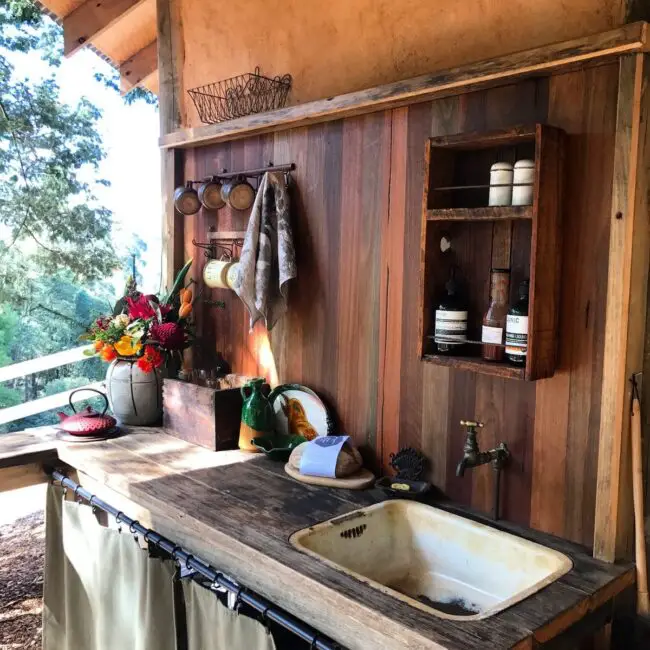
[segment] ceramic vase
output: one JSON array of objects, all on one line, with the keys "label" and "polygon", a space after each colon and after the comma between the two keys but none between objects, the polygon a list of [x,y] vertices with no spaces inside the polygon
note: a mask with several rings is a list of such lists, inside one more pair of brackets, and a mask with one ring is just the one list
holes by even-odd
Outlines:
[{"label": "ceramic vase", "polygon": [[251,440],[256,437],[271,435],[274,428],[274,413],[270,403],[261,390],[265,383],[265,378],[255,378],[241,388],[243,401],[239,441],[239,448],[245,451],[258,452],[259,450],[251,444]]},{"label": "ceramic vase", "polygon": [[160,368],[148,373],[142,372],[135,361],[124,359],[115,359],[108,368],[106,379],[106,389],[111,408],[119,424],[127,425],[142,426],[159,424],[162,417],[162,374]]}]

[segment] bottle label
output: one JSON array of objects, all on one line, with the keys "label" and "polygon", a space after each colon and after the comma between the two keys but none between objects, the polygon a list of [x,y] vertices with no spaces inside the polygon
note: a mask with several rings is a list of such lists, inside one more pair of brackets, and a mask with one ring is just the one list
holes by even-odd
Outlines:
[{"label": "bottle label", "polygon": [[506,353],[515,356],[525,356],[527,352],[528,332],[528,316],[508,315],[506,322]]},{"label": "bottle label", "polygon": [[463,343],[467,340],[467,323],[468,311],[461,311],[436,310],[435,317],[435,337],[434,339],[436,343],[446,343],[450,345],[459,345]]},{"label": "bottle label", "polygon": [[482,330],[482,342],[492,344],[503,344],[503,328],[496,327],[483,325]]}]

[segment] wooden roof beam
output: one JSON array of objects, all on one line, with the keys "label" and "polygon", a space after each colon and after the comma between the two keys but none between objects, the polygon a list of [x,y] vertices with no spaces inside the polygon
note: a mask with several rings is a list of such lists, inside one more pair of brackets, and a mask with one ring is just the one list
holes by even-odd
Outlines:
[{"label": "wooden roof beam", "polygon": [[72,55],[86,44],[108,29],[128,13],[146,0],[88,0],[63,19],[64,37],[64,55],[67,57]]},{"label": "wooden roof beam", "polygon": [[121,80],[121,94],[126,94],[132,89],[142,84],[148,77],[156,72],[158,67],[157,41],[155,40],[122,63],[119,68]]}]

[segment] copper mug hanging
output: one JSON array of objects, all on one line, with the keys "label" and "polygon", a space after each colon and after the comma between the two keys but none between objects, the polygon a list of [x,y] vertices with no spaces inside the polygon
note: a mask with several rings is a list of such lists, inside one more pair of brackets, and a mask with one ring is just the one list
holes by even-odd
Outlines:
[{"label": "copper mug hanging", "polygon": [[201,203],[196,190],[194,189],[192,181],[187,181],[185,185],[177,187],[174,192],[174,205],[179,212],[184,215],[192,215],[197,213],[201,207]]},{"label": "copper mug hanging", "polygon": [[198,189],[198,199],[205,208],[209,210],[216,210],[221,209],[226,204],[222,196],[222,192],[223,186],[216,176],[210,178],[203,181]]},{"label": "copper mug hanging", "polygon": [[243,211],[249,209],[253,204],[255,197],[255,190],[248,182],[244,176],[239,175],[232,178],[224,184],[221,190],[221,198],[232,208],[239,211]]}]

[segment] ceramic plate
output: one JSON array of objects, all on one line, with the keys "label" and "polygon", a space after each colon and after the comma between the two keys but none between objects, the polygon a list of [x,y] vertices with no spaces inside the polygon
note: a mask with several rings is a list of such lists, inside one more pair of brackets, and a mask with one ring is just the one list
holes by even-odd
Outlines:
[{"label": "ceramic plate", "polygon": [[270,393],[269,398],[276,417],[276,432],[285,435],[302,435],[307,441],[319,436],[326,436],[334,433],[334,421],[330,412],[316,393],[307,387],[297,384],[285,384],[277,387]]}]

